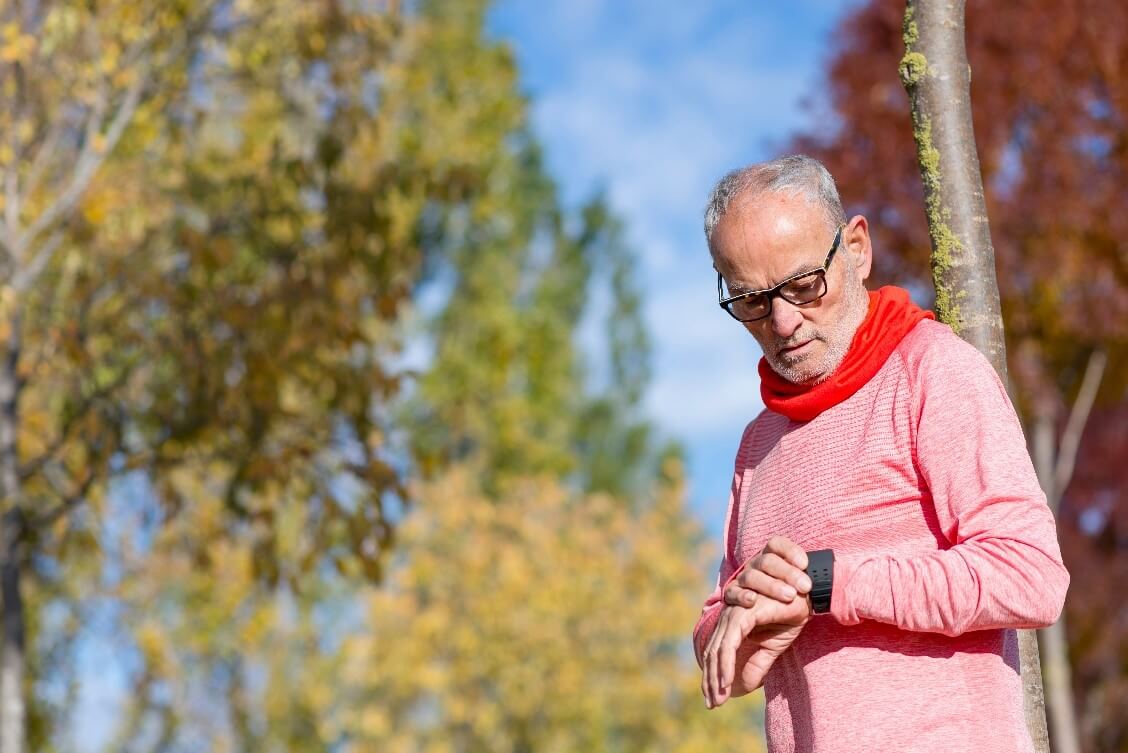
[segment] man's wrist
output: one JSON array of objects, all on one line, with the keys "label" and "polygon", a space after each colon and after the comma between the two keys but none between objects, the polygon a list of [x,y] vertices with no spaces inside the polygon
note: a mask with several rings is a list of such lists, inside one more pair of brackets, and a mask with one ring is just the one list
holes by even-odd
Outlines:
[{"label": "man's wrist", "polygon": [[812,614],[829,614],[833,589],[834,554],[832,549],[824,549],[806,553],[808,557],[808,565],[806,572],[812,583],[811,591],[808,596]]}]

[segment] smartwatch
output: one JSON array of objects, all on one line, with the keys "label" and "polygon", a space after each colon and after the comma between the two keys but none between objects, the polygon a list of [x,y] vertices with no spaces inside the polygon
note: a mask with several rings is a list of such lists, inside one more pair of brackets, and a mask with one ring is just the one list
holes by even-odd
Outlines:
[{"label": "smartwatch", "polygon": [[833,573],[834,555],[831,549],[808,552],[808,566],[805,571],[811,580],[812,586],[810,593],[810,600],[813,614],[824,614],[830,611],[833,582]]}]

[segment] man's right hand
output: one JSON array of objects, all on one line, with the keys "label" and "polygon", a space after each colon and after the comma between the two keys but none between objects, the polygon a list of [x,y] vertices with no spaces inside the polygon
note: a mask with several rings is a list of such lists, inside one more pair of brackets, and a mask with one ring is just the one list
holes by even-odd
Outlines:
[{"label": "man's right hand", "polygon": [[742,695],[761,687],[768,672],[776,661],[801,633],[803,625],[770,625],[766,627],[755,629],[745,641],[756,646],[740,671],[740,687],[733,695]]},{"label": "man's right hand", "polygon": [[722,704],[730,697],[743,695],[760,687],[768,671],[779,656],[790,646],[810,618],[809,598],[797,598],[787,603],[760,596],[753,607],[727,606],[723,608],[703,656],[702,690],[708,708],[714,708]]},{"label": "man's right hand", "polygon": [[782,602],[789,603],[799,595],[805,595],[810,592],[811,582],[805,571],[808,564],[807,554],[803,549],[786,537],[777,535],[770,538],[761,552],[747,561],[739,575],[729,583],[724,592],[725,603],[734,606],[753,607],[759,595]]}]

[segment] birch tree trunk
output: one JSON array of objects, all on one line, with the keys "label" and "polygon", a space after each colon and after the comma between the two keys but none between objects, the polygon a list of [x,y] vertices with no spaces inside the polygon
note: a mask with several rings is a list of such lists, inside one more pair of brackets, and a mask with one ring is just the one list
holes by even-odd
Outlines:
[{"label": "birch tree trunk", "polygon": [[[51,88],[59,74],[25,52],[0,62],[0,110],[9,116],[0,159],[0,187],[4,206],[0,216],[0,316],[9,330],[0,355],[0,613],[0,753],[22,753],[28,747],[25,643],[26,617],[20,591],[28,530],[36,526],[23,500],[17,439],[21,429],[20,400],[24,384],[19,368],[23,351],[22,314],[27,292],[36,286],[64,240],[64,229],[103,163],[132,120],[151,80],[153,36],[144,34],[119,58],[130,62],[119,66],[104,61],[97,31],[93,25],[82,41],[94,47],[87,51],[98,65],[79,55],[71,67],[92,71],[91,93],[57,102]],[[0,4],[0,21],[21,38],[35,40],[42,32],[48,10],[38,2]],[[63,499],[53,516],[68,513],[86,492],[83,485],[71,497]],[[32,135],[43,134],[29,141],[13,123],[33,124]],[[85,88],[64,77],[66,97]],[[37,190],[49,196],[40,210],[35,201]],[[210,5],[201,3],[205,22]],[[120,82],[109,80],[115,71]]]},{"label": "birch tree trunk", "polygon": [[11,330],[7,350],[0,362],[0,500],[4,501],[0,519],[0,629],[0,753],[23,753],[26,737],[26,704],[23,690],[25,679],[25,618],[20,586],[20,561],[23,530],[16,442],[20,383],[17,367],[20,350],[20,322],[18,316],[10,316]]},{"label": "birch tree trunk", "polygon": [[[1107,362],[1107,354],[1096,350],[1089,359],[1078,394],[1073,404],[1060,440],[1055,439],[1055,424],[1053,410],[1043,408],[1035,419],[1031,442],[1035,467],[1051,510],[1057,515],[1062,497],[1072,478],[1082,434],[1097,395]],[[1055,753],[1081,753],[1080,732],[1073,698],[1071,665],[1069,661],[1066,620],[1064,614],[1055,624],[1039,632],[1039,641],[1043,656],[1047,704]]]},{"label": "birch tree trunk", "polygon": [[20,586],[19,544],[22,534],[17,507],[3,514],[0,520],[0,544],[3,548],[0,558],[0,591],[3,600],[2,643],[0,650],[0,753],[23,753],[26,730],[26,708],[23,690],[25,675],[24,615]]},{"label": "birch tree trunk", "polygon": [[[913,130],[924,189],[927,216],[932,246],[932,266],[938,318],[984,354],[1006,384],[1006,354],[994,259],[971,116],[970,95],[970,69],[966,55],[964,0],[907,0],[904,24],[905,53],[900,65],[900,75],[910,99]],[[1037,753],[1050,753],[1037,639],[1033,631],[1019,631],[1020,669],[1023,681],[1025,719]]]}]

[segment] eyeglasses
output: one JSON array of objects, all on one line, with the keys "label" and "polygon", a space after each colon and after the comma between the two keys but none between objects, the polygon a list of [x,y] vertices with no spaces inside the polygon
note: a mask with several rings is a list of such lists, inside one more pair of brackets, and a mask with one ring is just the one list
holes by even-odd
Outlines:
[{"label": "eyeglasses", "polygon": [[718,297],[719,305],[735,319],[742,322],[756,321],[766,318],[771,314],[772,302],[775,297],[780,297],[794,305],[803,305],[812,303],[826,295],[827,291],[826,273],[839,246],[844,225],[839,225],[828,254],[821,268],[791,276],[770,289],[758,291],[752,291],[725,298],[723,277],[719,271],[717,277]]}]

